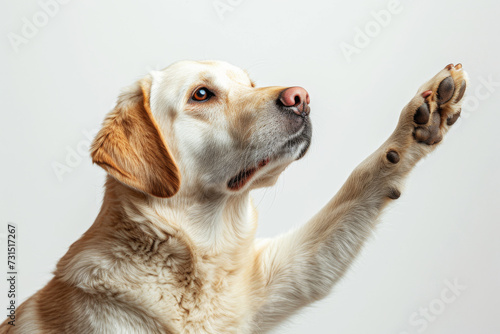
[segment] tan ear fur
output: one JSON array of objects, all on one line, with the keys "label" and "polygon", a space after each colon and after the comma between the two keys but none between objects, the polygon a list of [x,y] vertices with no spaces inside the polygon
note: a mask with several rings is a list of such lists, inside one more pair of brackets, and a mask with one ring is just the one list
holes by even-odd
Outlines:
[{"label": "tan ear fur", "polygon": [[158,197],[171,197],[180,189],[180,172],[167,146],[159,127],[150,110],[149,95],[151,84],[150,77],[140,81],[120,95],[115,109],[108,114],[91,147],[91,156],[94,162],[103,168],[111,175],[120,181],[134,188]]}]

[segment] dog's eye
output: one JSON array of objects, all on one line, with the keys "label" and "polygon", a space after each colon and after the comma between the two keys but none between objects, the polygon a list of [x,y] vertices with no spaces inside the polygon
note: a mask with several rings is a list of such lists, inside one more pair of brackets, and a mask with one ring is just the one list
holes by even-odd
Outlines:
[{"label": "dog's eye", "polygon": [[206,101],[211,98],[214,94],[206,88],[204,87],[203,87],[196,89],[192,97],[192,99],[196,101],[202,102]]}]

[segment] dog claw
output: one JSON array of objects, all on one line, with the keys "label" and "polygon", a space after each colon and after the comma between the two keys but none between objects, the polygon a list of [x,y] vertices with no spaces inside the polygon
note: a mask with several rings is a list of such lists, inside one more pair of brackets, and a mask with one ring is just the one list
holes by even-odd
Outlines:
[{"label": "dog claw", "polygon": [[423,98],[426,98],[432,94],[432,90],[428,90],[426,91],[425,91],[421,94]]}]

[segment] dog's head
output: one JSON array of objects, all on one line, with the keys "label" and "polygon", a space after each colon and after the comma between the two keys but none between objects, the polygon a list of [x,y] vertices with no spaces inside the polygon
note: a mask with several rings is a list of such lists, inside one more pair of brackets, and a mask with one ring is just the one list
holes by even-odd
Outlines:
[{"label": "dog's head", "polygon": [[162,71],[155,71],[122,93],[114,110],[109,113],[91,148],[92,159],[116,179],[134,188],[158,197],[171,197],[181,189],[201,192],[210,191],[233,194],[255,188],[274,184],[282,171],[293,161],[302,157],[308,149],[311,138],[311,126],[309,116],[309,97],[306,91],[299,87],[256,87],[245,71],[224,62],[205,61],[201,62],[182,61],[172,65]]}]

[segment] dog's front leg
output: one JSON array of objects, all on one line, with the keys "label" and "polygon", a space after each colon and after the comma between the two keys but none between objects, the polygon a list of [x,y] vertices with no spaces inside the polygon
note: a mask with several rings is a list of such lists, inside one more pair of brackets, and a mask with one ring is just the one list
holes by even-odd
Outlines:
[{"label": "dog's front leg", "polygon": [[264,279],[264,299],[256,320],[260,333],[272,327],[301,307],[327,295],[335,283],[343,276],[372,230],[383,209],[390,201],[399,197],[404,178],[421,158],[434,149],[448,129],[459,118],[461,101],[466,87],[466,75],[461,65],[449,65],[420,88],[417,94],[403,110],[395,131],[383,145],[356,168],[334,198],[304,226],[287,234],[259,246],[258,265]]}]

